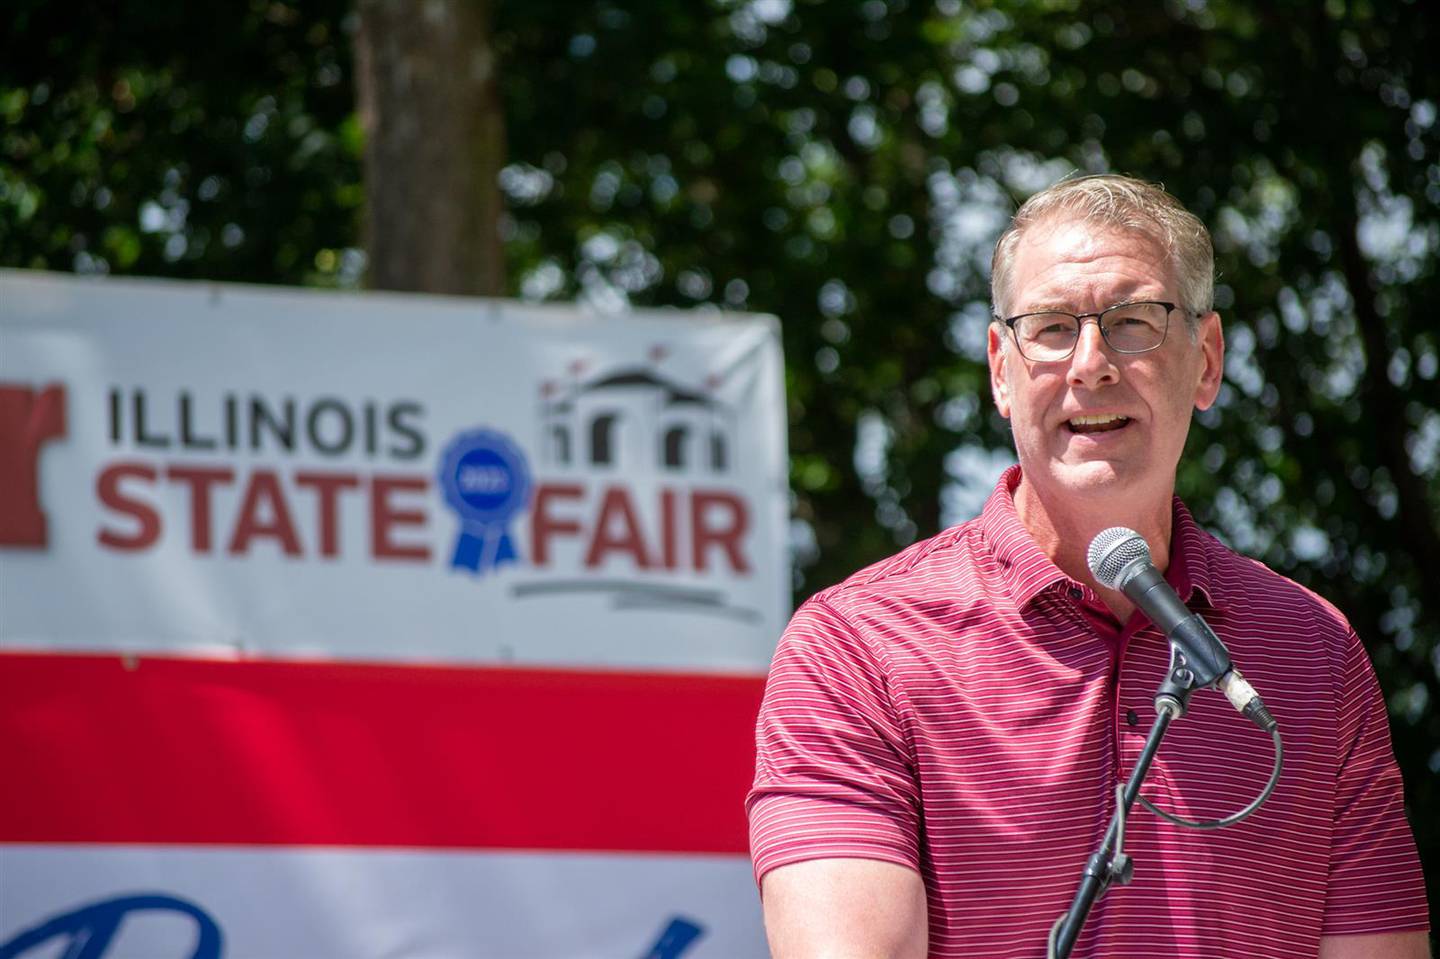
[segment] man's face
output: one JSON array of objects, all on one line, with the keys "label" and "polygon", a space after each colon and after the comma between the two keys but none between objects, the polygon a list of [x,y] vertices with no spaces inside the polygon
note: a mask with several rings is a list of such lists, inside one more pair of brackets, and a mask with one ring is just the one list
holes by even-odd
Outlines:
[{"label": "man's face", "polygon": [[[1208,408],[1217,395],[1223,369],[1223,342],[1218,314],[1210,313],[1201,318],[1197,340],[1192,342],[1181,309],[1171,313],[1168,335],[1161,347],[1143,354],[1118,354],[1105,345],[1096,322],[1085,321],[1074,354],[1062,361],[1034,362],[1022,357],[1012,338],[1003,350],[1000,335],[1010,339],[1010,331],[991,325],[989,347],[992,390],[1000,414],[1010,419],[1024,483],[1047,502],[1066,501],[1093,507],[1102,503],[1168,509],[1176,469],[1194,408]],[[1010,315],[1054,309],[1075,313],[1099,312],[1113,305],[1143,300],[1180,302],[1179,290],[1164,248],[1143,234],[1101,230],[1080,222],[1032,225],[1017,248],[1008,307]]]}]

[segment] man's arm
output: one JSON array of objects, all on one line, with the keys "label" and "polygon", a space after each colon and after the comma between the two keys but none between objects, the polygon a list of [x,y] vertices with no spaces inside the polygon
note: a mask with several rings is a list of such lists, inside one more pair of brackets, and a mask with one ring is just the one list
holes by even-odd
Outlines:
[{"label": "man's arm", "polygon": [[[888,959],[925,959],[928,944],[926,896],[922,878],[912,869],[884,861],[861,859],[818,859],[779,867],[766,874],[761,885],[767,935],[773,959],[850,959],[854,957],[884,957]],[[1348,954],[1342,959],[1359,959]]]},{"label": "man's arm", "polygon": [[1321,938],[1318,959],[1430,959],[1428,934],[1422,931],[1367,935],[1331,936]]}]

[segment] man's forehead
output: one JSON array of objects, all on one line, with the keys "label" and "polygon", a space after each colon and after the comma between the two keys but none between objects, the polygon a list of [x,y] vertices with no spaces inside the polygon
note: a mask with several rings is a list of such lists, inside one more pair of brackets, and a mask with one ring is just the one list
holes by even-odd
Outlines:
[{"label": "man's forehead", "polygon": [[1025,298],[1032,284],[1048,286],[1047,279],[1053,279],[1063,287],[1089,277],[1092,267],[1097,281],[1114,283],[1122,287],[1154,287],[1156,293],[1171,288],[1172,261],[1164,244],[1147,231],[1093,223],[1082,220],[1058,218],[1035,224],[1026,230],[1016,248],[1014,279],[1016,296]]},{"label": "man's forehead", "polygon": [[1138,226],[1123,226],[1057,214],[1028,227],[1022,235],[1016,251],[1018,256],[1041,254],[1079,260],[1098,258],[1121,250],[1150,259],[1158,266],[1165,267],[1169,261],[1167,249],[1158,232]]}]

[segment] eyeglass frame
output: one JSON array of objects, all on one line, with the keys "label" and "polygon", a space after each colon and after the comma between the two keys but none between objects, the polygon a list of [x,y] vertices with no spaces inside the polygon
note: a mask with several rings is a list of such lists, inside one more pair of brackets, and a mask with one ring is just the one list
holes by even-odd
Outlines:
[{"label": "eyeglass frame", "polygon": [[[1020,354],[1033,362],[1060,362],[1070,358],[1077,348],[1086,320],[1093,318],[1107,347],[1122,355],[1139,355],[1159,349],[1167,340],[1171,314],[1177,310],[1187,314],[1192,312],[1177,304],[1166,301],[1141,300],[1115,304],[1101,311],[1076,314],[1056,309],[1032,311],[1007,318],[992,317],[1008,328]],[[1114,310],[1141,305],[1156,305],[1165,307],[1165,326],[1160,339],[1155,345],[1139,350],[1125,350],[1111,343],[1108,330],[1100,318]],[[1070,316],[1076,323],[1075,339],[1070,348],[1064,355],[1039,361],[1027,355],[1015,329],[1016,322],[1031,316],[1052,314]]]}]

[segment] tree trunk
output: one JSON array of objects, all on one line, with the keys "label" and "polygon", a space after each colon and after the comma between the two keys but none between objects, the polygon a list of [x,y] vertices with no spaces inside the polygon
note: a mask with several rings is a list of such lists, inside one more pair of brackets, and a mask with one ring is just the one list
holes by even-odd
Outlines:
[{"label": "tree trunk", "polygon": [[501,295],[504,291],[503,257],[498,227],[503,207],[497,178],[505,157],[504,123],[498,92],[497,64],[490,33],[491,0],[360,0],[355,52],[360,121],[366,137],[364,164],[368,212],[365,234],[372,288],[454,294]]}]

